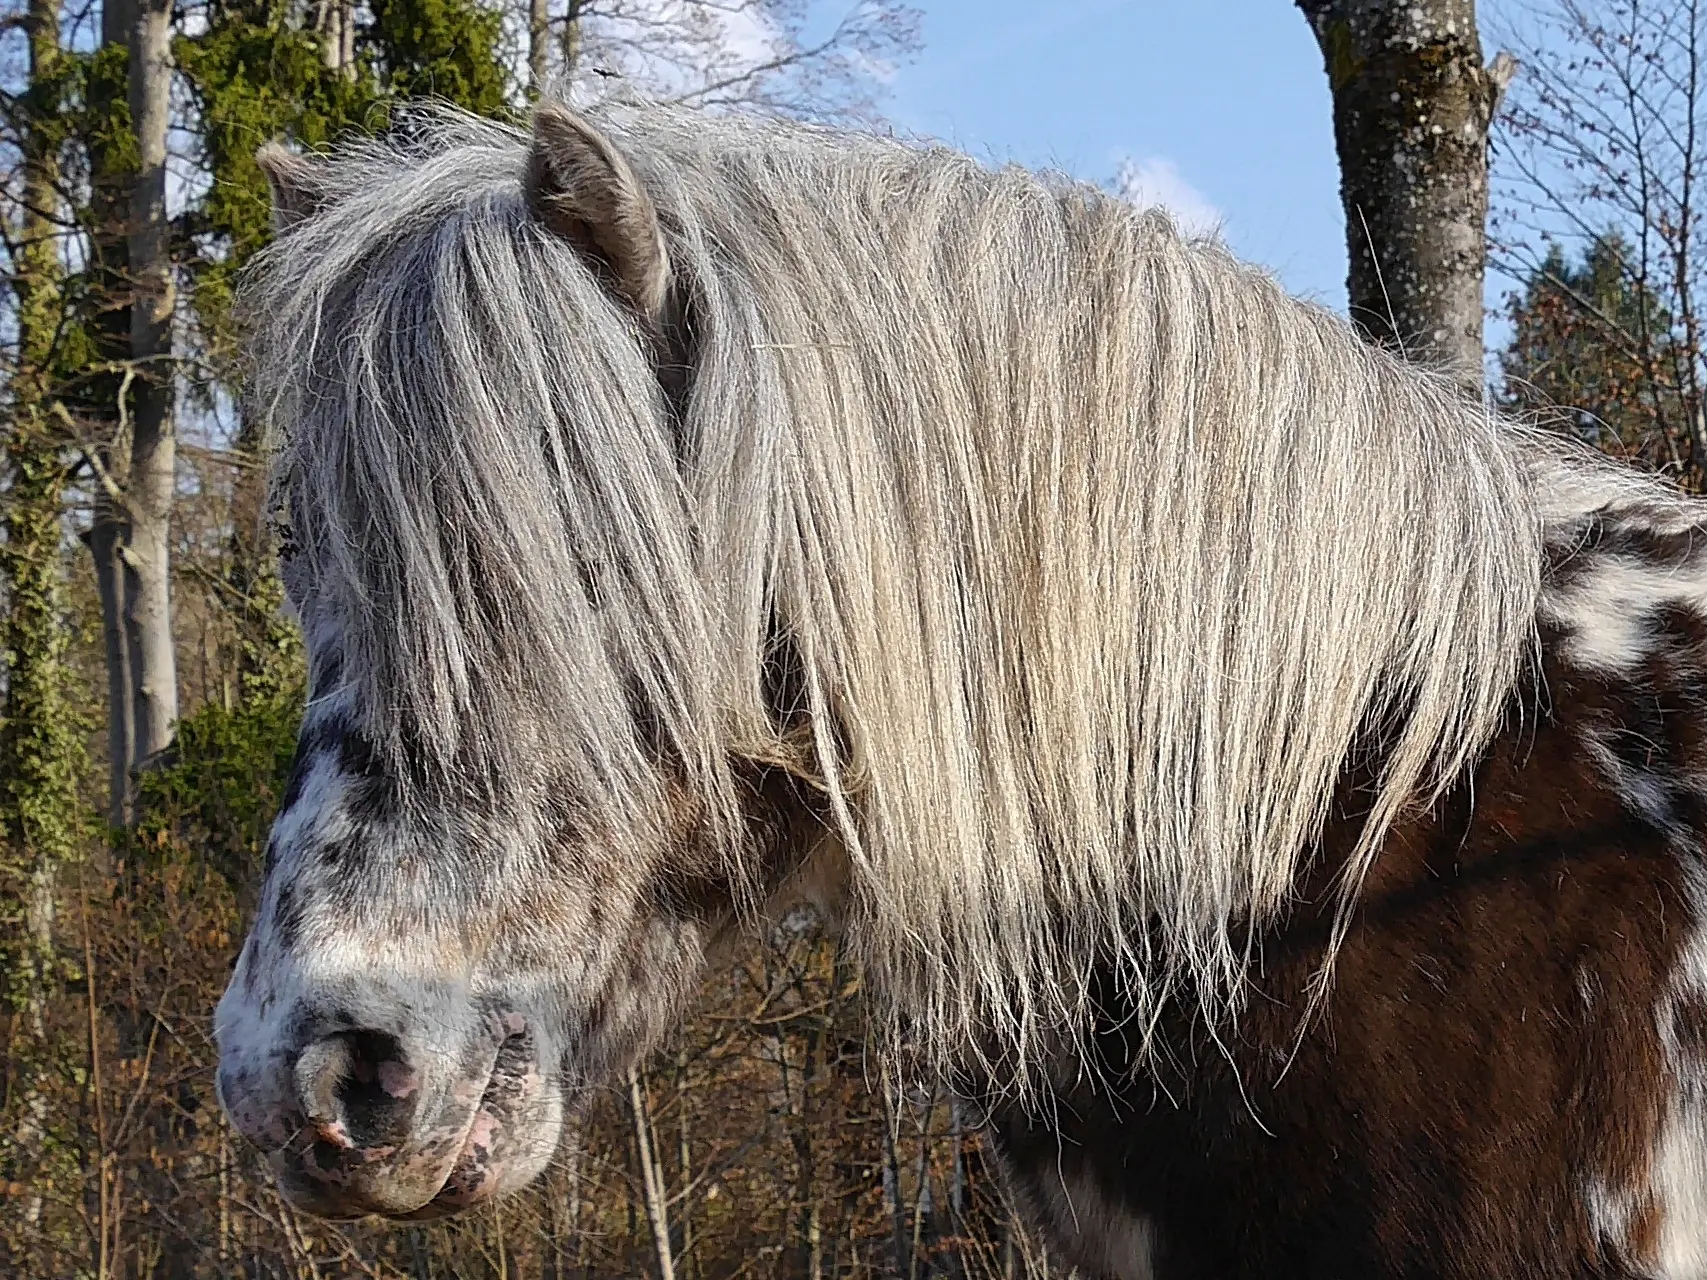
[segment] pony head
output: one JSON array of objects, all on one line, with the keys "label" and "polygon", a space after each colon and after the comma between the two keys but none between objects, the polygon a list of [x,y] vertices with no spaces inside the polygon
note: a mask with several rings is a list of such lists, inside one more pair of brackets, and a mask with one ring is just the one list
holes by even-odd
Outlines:
[{"label": "pony head", "polygon": [[670,271],[656,210],[627,163],[603,136],[565,108],[541,110],[525,152],[499,129],[472,127],[456,155],[374,147],[329,163],[270,148],[259,157],[273,185],[279,237],[256,287],[256,409],[278,428],[277,500],[290,528],[282,568],[310,650],[311,690],[291,780],[271,835],[258,916],[217,1014],[220,1094],[238,1129],[271,1151],[281,1186],[301,1205],[328,1214],[432,1215],[465,1207],[525,1182],[549,1159],[564,1112],[585,1082],[618,1072],[663,1032],[691,986],[709,940],[769,885],[754,850],[773,838],[751,811],[777,784],[765,766],[735,773],[704,672],[717,645],[695,579],[672,433]]}]

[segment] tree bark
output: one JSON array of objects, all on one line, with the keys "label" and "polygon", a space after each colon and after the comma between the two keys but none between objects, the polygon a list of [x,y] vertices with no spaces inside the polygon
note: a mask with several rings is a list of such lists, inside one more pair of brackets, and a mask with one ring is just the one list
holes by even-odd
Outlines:
[{"label": "tree bark", "polygon": [[529,80],[529,92],[531,97],[537,99],[544,91],[548,77],[550,36],[549,25],[549,13],[547,0],[529,0],[528,50]]},{"label": "tree bark", "polygon": [[657,1158],[649,1100],[638,1070],[630,1068],[628,1075],[630,1109],[633,1121],[646,1210],[659,1268],[659,1280],[675,1280],[675,1274],[664,1173]]},{"label": "tree bark", "polygon": [[[22,209],[13,233],[17,363],[10,380],[11,418],[3,445],[7,487],[0,564],[8,592],[2,633],[6,678],[5,716],[0,728],[0,898],[22,905],[20,929],[1,938],[0,969],[20,1034],[9,1048],[18,1095],[13,1143],[28,1167],[44,1155],[51,1117],[34,1073],[51,1068],[43,1056],[55,975],[54,914],[58,869],[77,852],[76,821],[80,742],[69,696],[62,594],[61,516],[66,480],[64,432],[55,420],[52,372],[64,302],[56,221],[59,210],[56,134],[61,58],[59,0],[30,0],[23,16],[28,58],[28,84],[18,103]],[[47,1203],[39,1182],[22,1199],[22,1221],[33,1231]]]},{"label": "tree bark", "polygon": [[963,1280],[967,1274],[964,1246],[968,1233],[965,1224],[966,1187],[965,1150],[961,1100],[959,1096],[951,1092],[949,1096],[949,1138],[951,1145],[950,1193],[949,1204],[949,1230],[957,1242],[949,1273],[959,1280]]},{"label": "tree bark", "polygon": [[[102,615],[108,710],[108,791],[107,822],[116,828],[128,825],[131,815],[130,768],[135,757],[135,725],[129,643],[124,603],[125,566],[123,558],[129,530],[114,498],[103,492],[97,495],[88,539]],[[117,449],[106,449],[103,460],[111,475]]]},{"label": "tree bark", "polygon": [[795,1084],[790,1080],[788,1030],[779,1027],[775,1037],[775,1051],[781,1073],[781,1087],[796,1164],[794,1198],[798,1211],[798,1257],[792,1271],[808,1280],[821,1280],[823,1268],[822,1251],[822,1218],[816,1181],[816,1155],[813,1142],[813,1089],[816,1081],[818,1052],[822,1034],[821,1026],[815,1021],[807,1025],[802,1036],[802,1054],[797,1103]]},{"label": "tree bark", "polygon": [[899,1109],[891,1095],[893,1086],[885,1081],[883,1094],[885,1130],[884,1160],[882,1175],[884,1201],[891,1218],[893,1257],[893,1275],[900,1280],[905,1280],[911,1273],[911,1255],[907,1225],[906,1203],[901,1178],[901,1166],[898,1147]]},{"label": "tree bark", "polygon": [[566,94],[570,92],[575,79],[580,71],[582,36],[581,28],[582,12],[586,8],[587,0],[568,0],[561,41],[563,66],[562,71],[561,91]]},{"label": "tree bark", "polygon": [[329,70],[353,79],[355,72],[355,7],[352,0],[320,0],[317,10],[315,26],[321,38],[321,54],[323,65]]},{"label": "tree bark", "polygon": [[687,1074],[688,1068],[688,1052],[683,1048],[678,1051],[675,1070],[678,1178],[683,1191],[678,1212],[680,1247],[676,1252],[679,1259],[681,1280],[695,1280],[697,1269],[692,1205],[687,1192],[693,1185],[690,1119],[690,1092]]},{"label": "tree bark", "polygon": [[[53,138],[58,105],[54,85],[61,53],[59,0],[30,0],[25,16],[30,83],[23,106],[26,122],[22,131],[23,207],[16,241],[14,278],[18,363],[10,383],[12,419],[5,443],[7,490],[0,560],[8,588],[4,635],[6,674],[5,718],[0,728],[0,830],[11,871],[20,873],[26,885],[22,975],[49,962],[52,942],[52,879],[58,863],[73,852],[77,739],[68,697],[60,535],[65,482],[64,435],[50,411],[53,395],[51,375],[63,301],[56,229],[58,174]],[[45,972],[27,979],[32,1000],[39,996]],[[39,1023],[39,1007],[29,1017]]]},{"label": "tree bark", "polygon": [[1514,66],[1508,58],[1484,68],[1473,0],[1296,0],[1318,40],[1330,84],[1348,242],[1350,314],[1373,341],[1449,371],[1479,393],[1481,385],[1488,131],[1501,92]]},{"label": "tree bark", "polygon": [[[127,406],[131,381],[120,371],[131,359],[127,232],[130,219],[129,174],[120,148],[107,145],[105,138],[91,148],[91,185],[96,313],[93,325],[101,358],[111,367],[94,381],[88,412],[101,434],[95,455],[109,479],[122,490],[129,483],[130,445]],[[123,498],[97,485],[89,539],[101,609],[108,690],[108,822],[114,826],[125,826],[130,818],[130,778],[136,754],[131,648],[125,611],[125,551],[131,533]],[[128,52],[134,15],[126,0],[104,0],[101,17],[101,51],[89,89],[93,108],[105,119],[115,118],[115,106],[127,98]]]},{"label": "tree bark", "polygon": [[132,193],[128,251],[134,294],[131,315],[131,348],[136,367],[129,499],[131,534],[126,554],[126,612],[130,628],[135,730],[135,761],[139,765],[157,756],[170,743],[177,718],[177,691],[170,594],[170,525],[175,488],[174,378],[172,349],[175,290],[166,202],[166,152],[172,67],[170,59],[171,0],[137,0],[130,49],[129,99],[139,162]]}]

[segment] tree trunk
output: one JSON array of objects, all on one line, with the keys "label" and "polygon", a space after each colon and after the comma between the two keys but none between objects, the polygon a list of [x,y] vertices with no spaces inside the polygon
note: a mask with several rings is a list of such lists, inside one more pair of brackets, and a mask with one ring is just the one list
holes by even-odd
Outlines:
[{"label": "tree trunk", "polygon": [[[25,19],[30,67],[22,133],[23,207],[14,250],[18,364],[10,383],[12,419],[4,447],[8,483],[0,561],[8,589],[4,634],[6,673],[5,719],[0,728],[0,828],[9,870],[23,882],[7,888],[24,901],[25,930],[18,974],[25,982],[27,1002],[42,998],[52,946],[52,880],[59,862],[74,852],[78,739],[67,689],[66,629],[62,611],[61,523],[66,439],[52,412],[51,372],[63,304],[56,226],[58,173],[53,138],[58,113],[55,86],[60,56],[60,0],[30,0]],[[43,1009],[30,1007],[25,1022],[39,1029]]]},{"label": "tree trunk", "polygon": [[912,1269],[906,1218],[906,1203],[902,1183],[898,1142],[900,1118],[899,1109],[892,1095],[893,1085],[886,1081],[883,1088],[885,1132],[884,1161],[882,1172],[883,1198],[891,1219],[893,1255],[893,1275],[900,1280],[906,1280]]},{"label": "tree trunk", "polygon": [[680,1186],[684,1189],[678,1212],[680,1280],[694,1280],[697,1273],[693,1212],[688,1190],[693,1185],[690,1116],[690,1092],[688,1080],[688,1056],[686,1048],[678,1050],[675,1072],[678,1178]]},{"label": "tree trunk", "polygon": [[529,92],[531,97],[537,99],[544,91],[548,77],[550,37],[549,28],[549,13],[547,0],[529,0],[528,51],[529,79]]},{"label": "tree trunk", "polygon": [[813,1142],[813,1088],[816,1083],[821,1027],[813,1022],[807,1026],[802,1037],[802,1062],[796,1103],[796,1091],[789,1072],[789,1032],[779,1027],[775,1037],[775,1050],[782,1073],[781,1085],[796,1165],[794,1198],[798,1214],[797,1258],[791,1272],[811,1280],[822,1280],[822,1224],[816,1175],[816,1155]]},{"label": "tree trunk", "polygon": [[[110,367],[94,380],[86,412],[100,433],[95,455],[107,479],[122,492],[116,494],[97,484],[89,539],[101,609],[108,690],[108,823],[121,827],[129,822],[131,768],[136,757],[135,712],[125,596],[124,556],[131,532],[122,493],[130,474],[129,417],[125,406],[132,380],[121,372],[130,360],[130,291],[128,277],[129,174],[122,147],[109,147],[104,136],[91,147],[95,314],[92,325],[100,357]],[[101,17],[101,48],[88,89],[92,108],[103,118],[112,119],[117,105],[127,99],[129,41],[135,17],[125,0],[104,0]]]},{"label": "tree trunk", "polygon": [[316,15],[315,27],[321,38],[321,58],[327,69],[351,78],[355,76],[355,8],[353,0],[320,0]]},{"label": "tree trunk", "polygon": [[137,0],[131,36],[129,94],[138,160],[131,205],[129,265],[135,291],[131,314],[131,348],[136,367],[129,498],[131,535],[126,554],[126,609],[130,632],[135,715],[135,758],[138,765],[157,756],[170,743],[177,716],[177,692],[170,598],[170,526],[175,486],[174,377],[171,357],[175,291],[166,203],[166,161],[170,84],[170,0]]},{"label": "tree trunk", "polygon": [[587,1234],[582,1228],[583,1209],[585,1204],[581,1156],[583,1134],[580,1125],[575,1123],[566,1136],[568,1147],[565,1161],[570,1185],[569,1210],[569,1227],[576,1251],[575,1266],[581,1273],[584,1280],[591,1280],[592,1270],[589,1257]]},{"label": "tree trunk", "polygon": [[957,1094],[951,1093],[949,1099],[951,1158],[949,1211],[949,1231],[957,1240],[950,1272],[959,1280],[963,1280],[967,1274],[964,1246],[968,1233],[966,1226],[966,1187],[965,1148],[961,1100]]},{"label": "tree trunk", "polygon": [[649,1100],[639,1072],[632,1067],[628,1073],[629,1097],[646,1211],[654,1243],[659,1269],[659,1280],[676,1280],[671,1242],[664,1172],[657,1157]]},{"label": "tree trunk", "polygon": [[581,29],[582,13],[588,0],[568,0],[561,41],[563,62],[561,90],[565,95],[571,92],[574,81],[581,69]]},{"label": "tree trunk", "polygon": [[1350,315],[1374,341],[1449,371],[1479,393],[1481,385],[1488,131],[1498,100],[1514,66],[1506,57],[1484,69],[1473,0],[1297,0],[1322,50],[1330,84],[1348,242]]},{"label": "tree trunk", "polygon": [[[928,1100],[924,1116],[919,1126],[919,1149],[916,1170],[912,1233],[908,1254],[909,1268],[907,1274],[910,1280],[918,1280],[923,1252],[922,1246],[934,1238],[934,1203],[931,1196],[929,1159],[931,1151],[930,1131],[937,1099],[935,1089]],[[932,1225],[931,1236],[925,1236],[927,1222]]]},{"label": "tree trunk", "polygon": [[[43,1057],[55,976],[54,913],[57,870],[76,853],[80,740],[68,691],[67,630],[62,613],[61,525],[67,440],[55,417],[51,376],[63,303],[56,221],[59,210],[55,134],[59,116],[60,0],[29,0],[23,19],[29,63],[27,88],[15,108],[20,119],[21,214],[14,228],[16,366],[10,379],[11,419],[3,448],[7,485],[0,563],[7,589],[3,636],[6,683],[5,716],[0,728],[0,899],[21,905],[20,929],[1,938],[0,968],[20,1033],[10,1047],[18,1100],[13,1143],[26,1168],[46,1156],[50,1115],[33,1073],[48,1067]],[[21,1204],[22,1221],[33,1231],[45,1208],[43,1186],[30,1169],[22,1178],[30,1190]]]},{"label": "tree trunk", "polygon": [[354,80],[356,73],[356,61],[355,57],[357,28],[355,10],[355,4],[349,0],[344,4],[340,36],[341,41],[340,54],[340,66],[345,77]]},{"label": "tree trunk", "polygon": [[244,700],[296,694],[296,686],[301,677],[301,638],[286,615],[284,586],[279,574],[275,533],[268,520],[264,449],[257,424],[246,416],[235,439],[235,452],[243,461],[233,478],[228,583],[237,605],[231,614],[238,627],[238,696]]},{"label": "tree trunk", "polygon": [[[109,790],[106,817],[111,827],[127,826],[131,818],[130,795],[131,766],[135,756],[135,724],[129,639],[124,603],[125,570],[124,557],[129,528],[113,496],[101,491],[96,496],[91,528],[88,536],[102,616],[107,685]],[[104,450],[103,462],[112,475],[119,450],[115,448]]]}]

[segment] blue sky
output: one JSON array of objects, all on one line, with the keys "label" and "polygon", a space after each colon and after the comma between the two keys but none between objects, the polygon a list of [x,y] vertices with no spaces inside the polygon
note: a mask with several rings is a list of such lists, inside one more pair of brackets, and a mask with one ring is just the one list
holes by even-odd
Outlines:
[{"label": "blue sky", "polygon": [[1344,308],[1345,250],[1328,90],[1318,50],[1301,14],[1289,0],[912,0],[923,12],[923,50],[899,71],[884,111],[904,130],[943,139],[984,158],[1059,168],[1092,181],[1111,181],[1129,160],[1170,205],[1199,201],[1220,215],[1225,237],[1240,256],[1271,268],[1291,291]]}]

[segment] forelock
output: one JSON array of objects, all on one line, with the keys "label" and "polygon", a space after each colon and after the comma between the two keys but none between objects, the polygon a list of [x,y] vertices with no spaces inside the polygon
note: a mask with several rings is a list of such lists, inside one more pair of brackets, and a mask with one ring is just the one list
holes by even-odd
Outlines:
[{"label": "forelock", "polygon": [[294,539],[293,591],[335,636],[364,732],[400,774],[517,797],[548,782],[593,799],[620,825],[646,823],[657,752],[688,773],[703,770],[717,726],[684,670],[705,649],[687,517],[655,371],[636,327],[575,252],[529,219],[519,188],[526,141],[513,130],[447,113],[417,119],[403,136],[342,151],[323,173],[324,203],[261,256],[244,295],[253,330],[252,399],[276,434],[276,481]]}]

